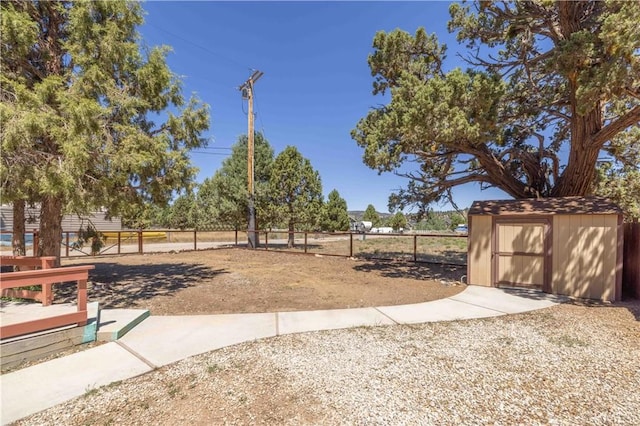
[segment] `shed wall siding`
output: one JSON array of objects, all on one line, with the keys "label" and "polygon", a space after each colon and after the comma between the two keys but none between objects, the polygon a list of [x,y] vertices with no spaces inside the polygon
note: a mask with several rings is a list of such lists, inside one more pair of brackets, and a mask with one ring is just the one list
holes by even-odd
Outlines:
[{"label": "shed wall siding", "polygon": [[613,300],[615,296],[615,279],[616,267],[617,215],[555,215],[553,219],[553,251],[552,292],[575,297],[608,300]]},{"label": "shed wall siding", "polygon": [[491,277],[491,270],[492,264],[491,253],[492,247],[491,243],[492,239],[492,217],[488,216],[471,216],[470,221],[469,256],[468,260],[469,264],[469,284],[485,286],[492,286]]}]

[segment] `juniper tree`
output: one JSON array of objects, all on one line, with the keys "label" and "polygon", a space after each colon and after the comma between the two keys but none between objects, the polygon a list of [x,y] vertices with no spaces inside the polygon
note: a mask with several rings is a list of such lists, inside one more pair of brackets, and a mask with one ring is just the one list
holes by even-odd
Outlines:
[{"label": "juniper tree", "polygon": [[596,168],[600,154],[608,154],[616,163],[626,163],[618,140],[632,140],[625,136],[637,128],[640,116],[640,2],[610,1],[537,1],[491,2],[481,1],[473,5],[452,3],[449,28],[467,48],[467,69],[444,70],[445,46],[421,27],[413,36],[401,30],[376,33],[373,42],[374,51],[368,60],[374,80],[373,94],[391,94],[389,104],[369,111],[352,132],[352,136],[364,150],[364,163],[380,172],[395,171],[406,161],[418,161],[419,169],[408,173],[398,172],[410,179],[407,187],[390,198],[390,206],[401,208],[412,203],[425,210],[431,202],[451,198],[451,188],[468,183],[479,183],[481,187],[498,187],[514,198],[589,195],[596,189]]},{"label": "juniper tree", "polygon": [[169,69],[165,60],[169,47],[146,47],[135,30],[143,21],[140,3],[129,1],[93,1],[59,2],[26,1],[1,2],[2,53],[0,82],[1,94],[0,118],[2,122],[2,166],[0,170],[3,201],[26,201],[39,203],[41,208],[40,227],[41,254],[59,256],[61,239],[61,221],[64,213],[84,213],[105,206],[111,215],[125,215],[143,202],[166,203],[174,190],[191,186],[196,170],[189,162],[188,150],[207,144],[200,134],[209,126],[208,108],[193,97],[187,102],[181,93],[180,81]]}]

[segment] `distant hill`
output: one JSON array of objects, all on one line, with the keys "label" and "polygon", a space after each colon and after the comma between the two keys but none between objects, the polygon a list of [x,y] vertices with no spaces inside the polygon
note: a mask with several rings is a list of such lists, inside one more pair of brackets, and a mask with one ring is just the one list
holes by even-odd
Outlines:
[{"label": "distant hill", "polygon": [[[361,221],[365,211],[357,210],[350,210],[349,212],[348,210],[348,215],[357,221]],[[393,215],[389,213],[385,213],[377,212],[380,218],[383,219],[393,216]]]}]

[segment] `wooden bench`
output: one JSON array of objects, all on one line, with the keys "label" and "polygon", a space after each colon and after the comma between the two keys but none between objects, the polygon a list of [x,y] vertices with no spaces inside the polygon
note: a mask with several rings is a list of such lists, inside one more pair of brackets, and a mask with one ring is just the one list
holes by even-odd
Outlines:
[{"label": "wooden bench", "polygon": [[[31,257],[25,256],[0,256],[0,265],[5,266],[18,266],[33,269],[39,268],[44,269],[49,269],[55,267],[56,256]],[[42,285],[42,291],[19,289],[2,289],[2,296],[6,297],[36,300],[42,302],[43,306],[51,305],[53,301],[53,293],[51,284],[46,284],[36,283],[33,285]]]},{"label": "wooden bench", "polygon": [[94,269],[94,265],[84,265],[69,267],[53,268],[29,271],[8,272],[0,274],[0,285],[2,290],[41,284],[43,288],[47,285],[54,285],[59,283],[73,281],[77,281],[77,308],[76,312],[61,314],[39,319],[4,325],[0,326],[0,338],[2,339],[75,324],[82,326],[87,325],[87,284],[89,271]]}]

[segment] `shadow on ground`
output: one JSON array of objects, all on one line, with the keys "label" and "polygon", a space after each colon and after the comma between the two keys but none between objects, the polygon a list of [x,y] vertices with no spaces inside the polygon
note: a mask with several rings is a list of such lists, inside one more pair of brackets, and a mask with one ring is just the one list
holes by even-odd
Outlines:
[{"label": "shadow on ground", "polygon": [[[177,292],[192,286],[204,280],[211,279],[218,275],[228,273],[225,269],[212,269],[203,265],[182,263],[176,264],[123,265],[116,263],[96,263],[94,271],[90,271],[88,296],[90,301],[99,301],[101,308],[126,308],[145,300],[160,296],[172,296]],[[76,283],[66,283],[56,287],[55,294],[56,303],[65,303],[76,302]]]},{"label": "shadow on ground", "polygon": [[627,308],[634,316],[636,320],[636,321],[640,321],[640,300],[638,299],[633,300],[629,299],[631,300],[626,300],[619,303],[619,305]]},{"label": "shadow on ground", "polygon": [[[466,253],[462,253],[458,251],[442,251],[437,254],[431,253],[424,253],[418,252],[416,257],[418,262],[432,263],[437,264],[452,264],[466,267]],[[362,259],[381,260],[392,260],[404,261],[404,262],[413,260],[413,253],[398,251],[382,251],[377,249],[373,251],[360,251],[354,254],[354,257]]]},{"label": "shadow on ground", "polygon": [[534,300],[549,300],[556,303],[570,303],[571,301],[570,297],[559,295],[555,295],[538,290],[529,289],[525,288],[509,287],[500,287],[504,292],[511,295]]},{"label": "shadow on ground", "polygon": [[445,265],[430,263],[408,263],[405,261],[369,260],[354,266],[355,271],[368,272],[378,272],[382,277],[395,278],[403,278],[423,280],[436,280],[457,281],[466,282],[466,265]]},{"label": "shadow on ground", "polygon": [[[305,247],[303,243],[296,242],[296,244],[292,247],[288,247],[288,243],[273,243],[269,241],[267,245],[264,241],[261,241],[257,249],[265,250],[282,251],[303,252]],[[323,248],[323,246],[319,244],[308,243],[306,246],[307,250],[318,250]]]},{"label": "shadow on ground", "polygon": [[621,307],[626,309],[634,316],[635,320],[640,322],[640,299],[625,299],[619,302],[611,303],[597,301],[585,300],[571,300],[570,304],[581,305],[599,308],[619,308]]}]

